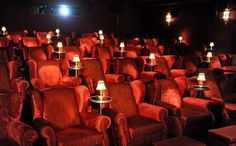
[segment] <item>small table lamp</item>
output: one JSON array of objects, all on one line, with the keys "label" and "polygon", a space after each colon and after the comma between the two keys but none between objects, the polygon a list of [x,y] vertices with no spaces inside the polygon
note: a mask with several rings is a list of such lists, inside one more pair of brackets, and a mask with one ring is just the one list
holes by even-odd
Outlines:
[{"label": "small table lamp", "polygon": [[212,52],[207,52],[206,58],[207,56],[207,62],[210,62],[211,61],[211,57],[213,57]]},{"label": "small table lamp", "polygon": [[50,44],[51,40],[51,35],[49,33],[46,35],[47,43]]},{"label": "small table lamp", "polygon": [[103,91],[107,89],[106,88],[105,84],[103,80],[99,80],[97,85],[96,90],[99,90],[100,92],[100,94],[98,98],[100,99],[98,100],[103,100],[103,95],[104,97],[103,92]]},{"label": "small table lamp", "polygon": [[183,37],[181,36],[179,36],[179,42],[182,43]]},{"label": "small table lamp", "polygon": [[104,35],[100,35],[100,43],[103,47],[104,41]]},{"label": "small table lamp", "polygon": [[54,31],[56,32],[56,36],[59,37],[60,35],[60,31],[61,30],[57,29]]},{"label": "small table lamp", "polygon": [[4,25],[1,29],[2,31],[2,35],[6,35],[6,27]]},{"label": "small table lamp", "polygon": [[206,82],[205,73],[199,73],[198,77],[197,78],[198,83],[200,87],[203,87],[203,84],[205,80]]},{"label": "small table lamp", "polygon": [[214,46],[214,43],[212,42],[210,42],[209,47],[210,45],[210,50],[212,50]]},{"label": "small table lamp", "polygon": [[98,31],[99,36],[102,35],[103,35],[103,31],[101,30]]},{"label": "small table lamp", "polygon": [[79,55],[75,55],[73,58],[73,62],[75,63],[75,68],[78,68],[78,62],[80,62],[80,60]]},{"label": "small table lamp", "polygon": [[149,57],[150,61],[150,65],[154,65],[155,63],[155,54],[154,53],[150,53]]},{"label": "small table lamp", "polygon": [[121,42],[119,46],[120,47],[120,51],[123,52],[124,52],[125,43],[123,42]]}]

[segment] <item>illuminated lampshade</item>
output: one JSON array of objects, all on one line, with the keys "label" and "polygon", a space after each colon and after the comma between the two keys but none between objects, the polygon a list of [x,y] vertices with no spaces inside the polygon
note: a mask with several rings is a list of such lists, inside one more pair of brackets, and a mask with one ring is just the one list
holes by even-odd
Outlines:
[{"label": "illuminated lampshade", "polygon": [[104,35],[100,35],[100,40],[104,40]]},{"label": "illuminated lampshade", "polygon": [[213,58],[212,52],[207,52],[206,58],[207,56],[207,61],[210,62],[211,58],[212,56]]},{"label": "illuminated lampshade", "polygon": [[74,55],[73,60],[73,62],[79,62],[80,60],[79,55]]},{"label": "illuminated lampshade", "polygon": [[198,82],[200,86],[203,86],[203,82],[206,81],[205,74],[206,73],[199,73],[198,77],[197,78]]},{"label": "illuminated lampshade", "polygon": [[98,32],[99,35],[102,35],[103,33],[102,29],[101,31],[100,29]]},{"label": "illuminated lampshade", "polygon": [[229,20],[230,16],[230,11],[227,7],[223,12],[223,19],[225,22],[226,24]]},{"label": "illuminated lampshade", "polygon": [[172,20],[172,17],[170,12],[168,12],[166,16],[166,21],[169,26]]},{"label": "illuminated lampshade", "polygon": [[6,27],[3,26],[1,29],[4,33],[6,31]]},{"label": "illuminated lampshade", "polygon": [[47,39],[51,39],[51,35],[48,33],[46,36]]},{"label": "illuminated lampshade", "polygon": [[125,43],[123,42],[121,42],[119,46],[120,48],[124,48],[125,47]]},{"label": "illuminated lampshade", "polygon": [[154,53],[150,53],[149,58],[149,59],[153,60],[151,59],[155,59],[155,54]]},{"label": "illuminated lampshade", "polygon": [[96,90],[102,91],[100,90],[106,90],[106,88],[105,84],[103,80],[99,80],[97,85]]},{"label": "illuminated lampshade", "polygon": [[58,49],[59,47],[59,53],[60,51],[60,50],[63,46],[62,42],[58,42],[57,45]]},{"label": "illuminated lampshade", "polygon": [[180,44],[182,42],[183,38],[184,37],[180,36],[179,37]]}]

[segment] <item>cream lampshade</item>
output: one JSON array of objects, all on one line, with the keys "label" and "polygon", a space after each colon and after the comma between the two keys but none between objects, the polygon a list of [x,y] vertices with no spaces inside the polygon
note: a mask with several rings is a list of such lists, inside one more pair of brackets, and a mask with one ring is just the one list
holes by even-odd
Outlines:
[{"label": "cream lampshade", "polygon": [[166,16],[166,21],[169,26],[172,20],[172,17],[169,11]]},{"label": "cream lampshade", "polygon": [[121,49],[121,51],[124,51],[125,43],[123,42],[121,42],[119,46]]},{"label": "cream lampshade", "polygon": [[78,62],[80,62],[80,60],[79,55],[74,55],[73,60],[74,63],[75,61],[75,67],[78,67]]},{"label": "cream lampshade", "polygon": [[4,25],[1,29],[3,33],[4,36],[6,33],[6,27]]},{"label": "cream lampshade", "polygon": [[226,24],[229,20],[230,16],[230,11],[227,7],[223,12],[223,19],[225,22]]},{"label": "cream lampshade", "polygon": [[181,36],[179,36],[179,42],[182,43],[183,37]]},{"label": "cream lampshade", "polygon": [[154,53],[150,53],[149,57],[151,65],[154,65],[155,63],[155,54]]},{"label": "cream lampshade", "polygon": [[58,42],[57,45],[58,49],[59,48],[58,52],[60,52],[62,47],[63,47],[63,46],[62,42]]},{"label": "cream lampshade", "polygon": [[51,35],[48,33],[46,36],[46,38],[48,42],[49,45],[51,39]]},{"label": "cream lampshade", "polygon": [[207,52],[206,58],[207,56],[207,62],[210,62],[211,58],[212,56],[213,58],[212,52]]},{"label": "cream lampshade", "polygon": [[199,85],[199,86],[203,86],[203,82],[206,81],[205,74],[206,73],[199,73],[198,77],[197,78]]},{"label": "cream lampshade", "polygon": [[101,30],[99,30],[98,33],[99,35],[103,35],[103,31]]},{"label": "cream lampshade", "polygon": [[100,92],[99,99],[102,100],[103,98],[103,91],[107,89],[106,88],[105,84],[103,80],[99,80],[97,85],[96,90],[99,90]]},{"label": "cream lampshade", "polygon": [[104,35],[100,35],[101,46],[102,45],[104,44]]}]

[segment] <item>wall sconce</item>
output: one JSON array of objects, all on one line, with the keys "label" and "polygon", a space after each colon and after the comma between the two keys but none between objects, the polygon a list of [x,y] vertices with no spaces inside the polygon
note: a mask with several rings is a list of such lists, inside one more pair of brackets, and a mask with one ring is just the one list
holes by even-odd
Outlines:
[{"label": "wall sconce", "polygon": [[155,64],[155,54],[154,53],[150,53],[149,57],[150,61],[150,64],[153,65]]},{"label": "wall sconce", "polygon": [[97,85],[96,90],[99,90],[100,92],[100,94],[98,98],[100,99],[98,100],[103,100],[104,94],[103,96],[103,91],[107,89],[106,88],[105,84],[103,80],[99,80]]},{"label": "wall sconce", "polygon": [[207,52],[206,58],[207,56],[207,62],[210,62],[211,58],[212,56],[213,58],[212,52]]},{"label": "wall sconce", "polygon": [[61,30],[57,29],[54,31],[56,32],[56,36],[59,37],[60,35],[60,31]]},{"label": "wall sconce", "polygon": [[197,78],[198,83],[200,87],[203,87],[204,83],[205,80],[206,82],[205,73],[199,73],[198,77]]},{"label": "wall sconce", "polygon": [[178,36],[180,37],[178,38],[180,43],[182,43],[183,37],[182,36]]},{"label": "wall sconce", "polygon": [[2,35],[6,35],[6,27],[3,26],[1,29],[2,31]]},{"label": "wall sconce", "polygon": [[59,54],[61,51],[61,49],[63,46],[62,42],[58,42],[57,45]]},{"label": "wall sconce", "polygon": [[50,44],[51,40],[51,35],[49,33],[46,35],[47,43]]},{"label": "wall sconce", "polygon": [[210,50],[213,50],[214,44],[213,42],[210,42],[209,47],[210,45]]},{"label": "wall sconce", "polygon": [[121,42],[119,46],[121,50],[119,51],[124,52],[125,43],[123,42]]},{"label": "wall sconce", "polygon": [[170,12],[168,12],[166,16],[166,21],[169,26],[172,20],[172,17]]},{"label": "wall sconce", "polygon": [[223,17],[222,17],[226,25],[228,23],[230,16],[230,10],[228,8],[225,8],[224,12],[223,10]]},{"label": "wall sconce", "polygon": [[98,33],[99,35],[103,35],[103,31],[101,30],[99,30]]},{"label": "wall sconce", "polygon": [[79,55],[74,55],[73,60],[73,61],[75,64],[75,68],[78,68],[78,62],[80,62],[80,60]]}]

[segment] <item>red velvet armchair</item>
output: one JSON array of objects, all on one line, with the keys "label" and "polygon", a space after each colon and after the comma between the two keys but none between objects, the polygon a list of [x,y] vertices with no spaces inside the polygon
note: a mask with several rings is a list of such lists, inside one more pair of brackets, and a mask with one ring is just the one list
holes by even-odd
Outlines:
[{"label": "red velvet armchair", "polygon": [[25,96],[25,91],[29,86],[28,82],[22,79],[18,79],[17,76],[17,71],[19,66],[19,62],[13,61],[8,62],[10,63],[0,63],[0,93],[16,92],[20,93],[24,98]]},{"label": "red velvet armchair", "polygon": [[1,92],[0,97],[0,116],[1,114],[0,125],[1,130],[0,133],[0,145],[5,146],[32,146],[34,142],[38,137],[38,135],[36,131],[31,127],[21,122],[20,123],[20,119],[23,103],[23,97],[21,96],[17,93],[8,93],[2,94]]},{"label": "red velvet armchair", "polygon": [[[115,58],[114,61],[114,71],[116,74],[120,74],[124,75],[126,81],[130,81],[138,79],[143,79],[141,80],[147,81],[151,80],[155,78],[159,78],[160,76],[160,72],[152,71],[144,71],[144,67],[142,60],[144,59],[140,58],[131,58],[125,57],[127,58]],[[141,61],[142,63],[140,63]]]},{"label": "red velvet armchair", "polygon": [[109,108],[104,108],[103,113],[111,118],[111,125],[110,132],[111,140],[115,145],[124,146],[132,145],[139,146],[146,146],[151,145],[151,143],[155,141],[162,140],[166,137],[167,131],[165,123],[166,118],[168,113],[166,109],[162,107],[145,103],[144,102],[145,94],[146,90],[145,86],[143,82],[139,80],[136,80],[129,83],[125,83],[109,84],[108,87],[111,98],[112,96],[112,101]]},{"label": "red velvet armchair", "polygon": [[67,67],[68,66],[67,62],[63,61],[60,62],[55,60],[39,61],[36,62],[35,60],[29,60],[29,67],[30,73],[31,83],[33,86],[35,88],[39,90],[49,87],[60,85],[63,85],[76,86],[81,84],[81,79],[76,77],[72,77],[68,76]]},{"label": "red velvet armchair", "polygon": [[89,99],[90,95],[88,89],[84,86],[80,85],[75,88],[65,87],[54,87],[43,90],[39,92],[35,90],[32,94],[33,119],[34,125],[43,139],[44,144],[48,146],[84,146],[109,146],[109,142],[108,137],[106,133],[106,129],[110,126],[110,119],[106,116],[95,114],[97,113],[87,112],[89,103]]},{"label": "red velvet armchair", "polygon": [[181,82],[180,88],[174,79],[162,79],[160,80],[156,80],[149,84],[148,83],[149,102],[150,102],[156,105],[162,106],[168,109],[169,115],[167,121],[168,130],[170,135],[180,136],[181,135],[193,135],[198,133],[205,132],[210,128],[213,122],[213,116],[211,112],[211,108],[212,102],[208,100],[201,99],[192,97],[188,97],[182,98],[182,93],[183,95],[187,89],[188,91],[188,82],[183,80]]},{"label": "red velvet armchair", "polygon": [[98,80],[103,80],[109,83],[119,83],[124,81],[124,76],[119,74],[110,74],[110,62],[107,60],[101,60],[93,58],[84,58],[82,61],[85,67],[84,74],[85,78],[86,76],[86,81],[90,90],[90,94],[95,93],[95,90]]}]

